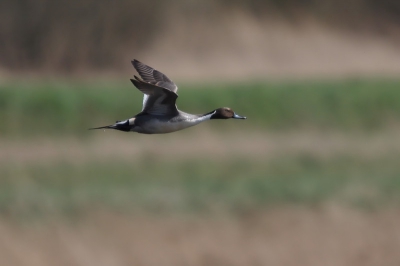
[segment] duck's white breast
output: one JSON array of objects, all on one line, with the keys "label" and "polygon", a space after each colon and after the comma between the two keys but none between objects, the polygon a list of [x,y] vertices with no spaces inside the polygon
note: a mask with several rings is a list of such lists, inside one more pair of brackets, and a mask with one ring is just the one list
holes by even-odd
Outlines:
[{"label": "duck's white breast", "polygon": [[154,118],[155,119],[150,119],[142,124],[138,127],[133,127],[133,131],[150,134],[157,134],[168,133],[181,130],[189,127],[194,126],[202,122],[210,119],[210,116],[202,116],[204,117],[189,118],[179,119],[161,120]]}]

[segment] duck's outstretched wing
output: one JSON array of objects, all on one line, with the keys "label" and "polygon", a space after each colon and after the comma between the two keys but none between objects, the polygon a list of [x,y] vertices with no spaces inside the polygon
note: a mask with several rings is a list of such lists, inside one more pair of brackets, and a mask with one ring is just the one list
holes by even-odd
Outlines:
[{"label": "duck's outstretched wing", "polygon": [[178,88],[176,84],[170,79],[165,75],[159,71],[135,59],[132,62],[132,64],[141,77],[145,82],[165,88],[175,93],[177,93]]},{"label": "duck's outstretched wing", "polygon": [[176,93],[166,88],[150,83],[141,80],[135,75],[135,79],[131,79],[131,81],[141,92],[145,94],[145,97],[143,106],[142,113],[147,113],[153,115],[159,115],[163,116],[168,115],[175,115],[179,113],[176,106],[176,100],[178,96]]}]

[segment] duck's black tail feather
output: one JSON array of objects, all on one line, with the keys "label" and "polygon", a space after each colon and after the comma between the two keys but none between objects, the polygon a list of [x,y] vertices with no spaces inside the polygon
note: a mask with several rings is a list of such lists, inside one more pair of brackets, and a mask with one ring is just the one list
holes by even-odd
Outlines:
[{"label": "duck's black tail feather", "polygon": [[117,121],[115,124],[106,126],[97,127],[93,128],[89,128],[89,130],[102,129],[113,129],[127,132],[131,130],[131,126],[129,124],[129,120],[125,120],[123,121]]},{"label": "duck's black tail feather", "polygon": [[107,125],[109,126],[104,126],[92,128],[87,129],[89,130],[104,129],[116,129],[115,125]]}]

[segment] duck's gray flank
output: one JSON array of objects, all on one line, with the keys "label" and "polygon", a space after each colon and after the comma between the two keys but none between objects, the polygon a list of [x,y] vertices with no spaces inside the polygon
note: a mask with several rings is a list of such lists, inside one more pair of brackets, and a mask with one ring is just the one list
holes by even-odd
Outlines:
[{"label": "duck's gray flank", "polygon": [[238,119],[247,119],[245,117],[238,115],[230,108],[226,107],[219,108],[207,113],[198,115],[196,114],[191,114],[178,110],[176,106],[177,93],[178,89],[177,85],[163,73],[151,67],[146,65],[135,59],[132,64],[139,74],[141,78],[135,76],[131,81],[135,87],[144,94],[142,111],[133,117],[122,121],[118,121],[112,125],[104,126],[90,129],[114,129],[128,132],[130,131],[147,134],[155,134],[168,133],[184,129],[198,124],[211,119],[227,119],[231,118]]}]

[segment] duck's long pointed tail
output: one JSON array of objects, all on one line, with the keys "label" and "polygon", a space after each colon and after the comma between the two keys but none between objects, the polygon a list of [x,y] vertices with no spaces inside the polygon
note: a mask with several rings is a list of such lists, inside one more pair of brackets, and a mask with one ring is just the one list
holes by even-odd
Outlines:
[{"label": "duck's long pointed tail", "polygon": [[115,124],[106,126],[97,127],[93,128],[89,128],[89,130],[104,129],[114,129],[127,132],[130,131],[131,127],[129,124],[129,120],[125,120],[123,121],[117,121]]},{"label": "duck's long pointed tail", "polygon": [[89,130],[104,129],[115,129],[117,128],[113,125],[107,125],[109,126],[104,126],[92,128],[87,129]]}]

